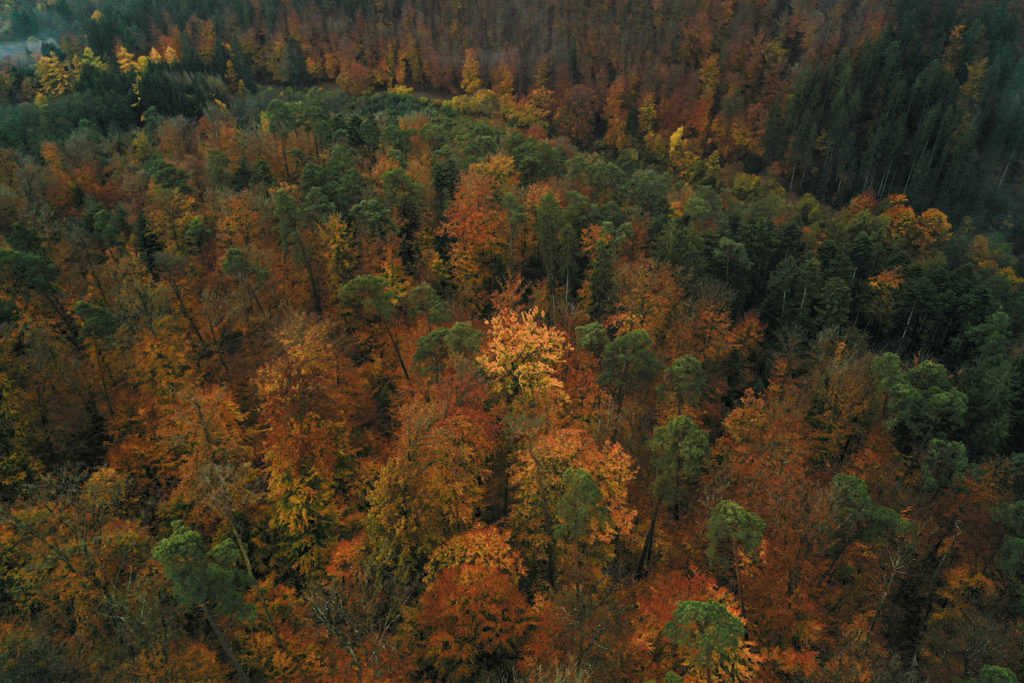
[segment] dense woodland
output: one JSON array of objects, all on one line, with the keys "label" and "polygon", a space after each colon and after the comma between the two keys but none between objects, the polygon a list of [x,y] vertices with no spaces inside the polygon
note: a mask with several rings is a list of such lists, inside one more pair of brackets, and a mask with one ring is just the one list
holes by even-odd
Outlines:
[{"label": "dense woodland", "polygon": [[0,680],[968,681],[1015,682],[1024,672],[1024,239],[1024,68],[1020,2],[546,2],[1,0],[0,36],[16,45],[0,69]]}]

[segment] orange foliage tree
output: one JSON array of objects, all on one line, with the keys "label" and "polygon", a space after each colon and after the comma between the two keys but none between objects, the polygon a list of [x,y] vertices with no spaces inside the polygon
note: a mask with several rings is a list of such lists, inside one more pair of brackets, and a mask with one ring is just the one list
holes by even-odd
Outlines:
[{"label": "orange foliage tree", "polygon": [[269,496],[274,503],[270,526],[282,568],[305,575],[324,564],[325,544],[344,520],[345,507],[339,496],[339,484],[346,480],[351,470],[347,418],[343,411],[350,395],[344,384],[337,354],[332,352],[325,323],[313,323],[297,315],[285,323],[277,335],[283,354],[258,370],[256,384],[260,400],[259,421],[264,430],[262,449],[264,471],[267,477]]},{"label": "orange foliage tree", "polygon": [[445,213],[442,234],[452,239],[451,256],[452,276],[462,291],[473,301],[487,289],[493,287],[499,277],[510,272],[514,250],[514,225],[505,206],[506,197],[515,191],[519,182],[512,156],[499,153],[469,167],[460,179],[453,198]]}]

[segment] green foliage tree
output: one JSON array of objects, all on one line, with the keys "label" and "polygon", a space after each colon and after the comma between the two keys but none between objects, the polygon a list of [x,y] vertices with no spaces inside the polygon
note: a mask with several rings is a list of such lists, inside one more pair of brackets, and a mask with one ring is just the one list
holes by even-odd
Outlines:
[{"label": "green foliage tree", "polygon": [[99,372],[102,388],[102,392],[106,400],[108,411],[113,415],[113,408],[110,393],[113,380],[112,373],[103,348],[112,338],[122,323],[120,319],[110,310],[105,307],[79,300],[75,305],[74,312],[82,320],[81,335],[85,341],[85,345],[93,354],[93,358]]},{"label": "green foliage tree", "polygon": [[897,356],[890,352],[876,358],[872,366],[873,373],[886,397],[885,411],[888,418],[887,426],[894,434],[901,447],[909,451],[924,448],[932,438],[948,435],[962,425],[967,409],[967,398],[964,393],[954,387],[944,366],[933,361],[924,361],[904,371]]},{"label": "green foliage tree", "polygon": [[11,249],[0,249],[0,272],[8,286],[13,286],[13,291],[8,290],[10,294],[25,301],[34,293],[41,297],[58,320],[67,339],[76,349],[80,350],[78,327],[61,300],[61,293],[56,284],[59,272],[58,267],[49,259],[43,255]]},{"label": "green foliage tree", "polygon": [[1000,546],[995,559],[996,565],[1000,572],[1006,585],[1017,597],[1016,611],[1024,611],[1024,538],[1016,536],[1008,536]]},{"label": "green foliage tree", "polygon": [[1003,452],[1014,421],[1020,417],[1015,409],[1013,397],[1019,392],[1020,377],[1015,366],[1011,352],[1012,323],[1007,312],[999,311],[992,314],[982,323],[967,330],[965,336],[974,342],[977,349],[973,362],[966,368],[962,385],[967,396],[969,429],[965,430],[964,439],[970,447],[969,451],[974,460],[986,460]]},{"label": "green foliage tree", "polygon": [[319,314],[323,311],[323,299],[314,254],[308,233],[310,218],[308,214],[287,191],[279,190],[274,193],[274,215],[278,222],[277,227],[282,247],[302,268],[306,275],[314,311]]},{"label": "green foliage tree", "polygon": [[625,396],[630,393],[638,393],[651,387],[663,368],[663,364],[654,353],[652,338],[643,330],[632,330],[616,337],[604,347],[602,358],[602,371],[598,378],[597,383],[611,392],[616,405],[620,409]]},{"label": "green foliage tree", "polygon": [[223,617],[233,616],[248,617],[251,612],[251,606],[243,600],[249,579],[244,571],[235,567],[240,555],[232,539],[224,539],[207,550],[200,534],[186,525],[182,520],[174,520],[171,524],[171,534],[157,542],[152,557],[159,562],[172,583],[175,597],[185,609],[200,607],[209,610],[214,616]]},{"label": "green foliage tree", "polygon": [[725,500],[719,502],[712,511],[708,524],[708,533],[709,543],[706,554],[712,565],[720,566],[737,560],[740,549],[747,554],[755,552],[761,544],[766,523],[757,515],[748,511],[734,501]]},{"label": "green foliage tree", "polygon": [[897,511],[875,502],[868,491],[866,483],[858,477],[841,473],[834,476],[832,480],[832,500],[838,524],[836,534],[845,544],[855,540],[868,541],[883,535],[908,531],[911,523],[902,518]]},{"label": "green foliage tree", "polygon": [[1003,667],[994,665],[984,665],[980,670],[977,676],[961,680],[963,683],[1018,683],[1019,679],[1012,671]]},{"label": "green foliage tree", "polygon": [[598,226],[591,226],[584,234],[588,238],[594,235],[594,231],[598,230],[596,239],[584,239],[583,250],[589,261],[583,286],[589,294],[588,312],[591,318],[597,319],[606,314],[613,308],[615,297],[615,266],[620,249],[625,241],[628,230],[628,224],[624,224],[617,230],[611,221],[604,221]]},{"label": "green foliage tree", "polygon": [[399,297],[385,277],[370,275],[359,275],[343,285],[339,293],[339,299],[343,305],[357,311],[369,322],[379,323],[383,328],[392,346],[404,376],[407,380],[411,378],[392,327],[399,311],[398,303]]},{"label": "green foliage tree", "polygon": [[448,354],[447,340],[449,331],[447,328],[436,328],[417,340],[416,350],[413,357],[413,364],[419,368],[435,373],[439,372]]},{"label": "green foliage tree", "polygon": [[289,37],[287,41],[284,57],[284,70],[285,82],[289,85],[300,87],[307,86],[311,80],[306,64],[306,58],[302,50],[300,43],[293,37]]},{"label": "green foliage tree", "polygon": [[587,350],[599,357],[603,354],[603,352],[609,341],[609,336],[604,326],[597,322],[593,322],[586,325],[576,327],[577,346]]},{"label": "green foliage tree", "polygon": [[949,441],[942,439],[934,438],[930,440],[924,456],[922,469],[924,490],[933,491],[949,488],[962,480],[966,472],[968,462],[967,449],[963,443],[956,441]]},{"label": "green foliage tree", "polygon": [[431,372],[438,373],[446,359],[453,355],[469,358],[473,357],[480,347],[484,336],[483,332],[476,330],[468,322],[458,322],[447,328],[436,328],[419,339],[413,359],[413,363],[418,367],[425,368]]},{"label": "green foliage tree", "polygon": [[730,613],[723,603],[716,601],[683,601],[678,603],[663,631],[665,637],[677,647],[684,655],[686,663],[695,676],[699,676],[708,683],[717,680],[738,680],[740,669],[747,659],[744,647],[745,626],[739,618]]},{"label": "green foliage tree", "polygon": [[913,526],[895,510],[875,502],[869,492],[866,483],[860,478],[850,475],[839,473],[834,476],[831,483],[831,504],[833,523],[833,543],[828,552],[832,557],[826,575],[838,566],[844,551],[854,542],[870,543],[878,540],[909,532]]},{"label": "green foliage tree", "polygon": [[652,553],[657,515],[662,505],[672,506],[678,519],[678,507],[686,498],[686,484],[696,479],[710,463],[711,449],[708,435],[689,417],[680,415],[654,430],[654,434],[647,444],[651,451],[654,476],[652,487],[653,506],[650,525],[637,567],[637,576],[641,577]]},{"label": "green foliage tree", "polygon": [[561,208],[553,193],[549,192],[542,197],[536,210],[535,227],[542,264],[547,277],[553,284],[568,278],[571,256],[569,235],[571,224],[565,210]]},{"label": "green foliage tree", "polygon": [[226,252],[222,264],[223,272],[227,275],[243,285],[250,300],[258,309],[263,316],[267,317],[267,312],[260,298],[257,293],[257,289],[265,282],[269,275],[268,271],[249,261],[242,250],[231,246]]},{"label": "green foliage tree", "polygon": [[84,301],[78,301],[74,308],[75,313],[83,322],[81,330],[81,334],[85,337],[98,339],[107,338],[113,335],[120,325],[120,321],[116,315],[107,308]]},{"label": "green foliage tree", "polygon": [[292,175],[288,163],[288,156],[286,150],[286,141],[289,135],[295,131],[299,125],[298,109],[295,104],[278,99],[273,99],[267,106],[262,115],[266,120],[271,132],[278,138],[282,163],[287,177],[291,179]]},{"label": "green foliage tree", "polygon": [[562,486],[563,492],[555,507],[555,511],[558,522],[554,527],[554,534],[557,539],[565,541],[577,541],[595,530],[599,531],[611,523],[611,514],[609,509],[602,504],[603,496],[593,477],[585,470],[570,467],[562,474]]},{"label": "green foliage tree", "polygon": [[483,332],[474,329],[470,323],[466,322],[456,322],[449,329],[445,341],[446,345],[450,353],[458,354],[468,358],[473,356],[478,350],[483,340],[484,336]]},{"label": "green foliage tree", "polygon": [[789,254],[779,262],[769,275],[762,305],[767,321],[780,326],[792,326],[798,329],[810,329],[812,305],[820,278],[821,264],[812,255],[801,259]]},{"label": "green foliage tree", "polygon": [[713,252],[713,257],[715,261],[722,270],[725,282],[730,285],[734,284],[734,277],[737,272],[747,272],[753,267],[753,263],[750,259],[745,245],[727,236],[722,236]]},{"label": "green foliage tree", "polygon": [[836,327],[840,328],[845,327],[849,320],[850,310],[852,301],[849,284],[846,279],[838,277],[830,277],[825,280],[822,289],[817,298],[815,309],[818,325],[824,329]]},{"label": "green foliage tree", "polygon": [[709,544],[706,550],[706,555],[712,567],[732,569],[741,606],[744,604],[740,580],[740,565],[742,561],[742,555],[750,556],[758,550],[761,544],[766,525],[762,518],[756,514],[748,511],[734,501],[722,500],[713,508],[708,524],[708,536]]},{"label": "green foliage tree", "polygon": [[171,534],[157,542],[152,557],[160,563],[172,585],[174,595],[184,609],[200,608],[207,622],[215,634],[223,652],[243,680],[250,680],[225,634],[217,624],[213,617],[234,617],[249,618],[253,609],[244,599],[249,580],[245,572],[235,567],[240,555],[232,539],[224,539],[208,550],[200,534],[179,520],[173,520],[171,526]]},{"label": "green foliage tree", "polygon": [[671,365],[666,368],[663,385],[665,389],[675,395],[679,407],[696,404],[707,387],[707,376],[701,361],[691,355],[684,355],[674,360]]}]

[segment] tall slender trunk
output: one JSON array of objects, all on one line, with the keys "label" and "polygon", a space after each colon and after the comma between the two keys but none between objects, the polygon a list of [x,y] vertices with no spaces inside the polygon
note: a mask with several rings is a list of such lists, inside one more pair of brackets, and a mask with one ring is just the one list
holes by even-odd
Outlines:
[{"label": "tall slender trunk", "polygon": [[890,550],[889,557],[891,572],[876,608],[876,612],[868,628],[868,634],[872,633],[878,621],[881,614],[881,610],[891,592],[892,586],[896,577],[903,568],[903,558],[900,550],[898,547],[895,556]]},{"label": "tall slender trunk", "polygon": [[879,184],[878,193],[879,196],[886,196],[886,186],[891,176],[891,169],[893,161],[893,156],[891,155],[885,172],[882,177],[882,179]]},{"label": "tall slender trunk", "polygon": [[649,563],[652,553],[657,517],[660,507],[660,501],[656,500],[652,512],[651,521],[639,560],[635,576],[638,581],[645,575],[645,566]]},{"label": "tall slender trunk", "polygon": [[547,571],[547,577],[552,590],[557,591],[557,551],[554,533],[554,518],[550,508],[549,493],[540,474],[541,469],[534,453],[528,453],[534,462],[534,469],[535,477],[541,497],[541,503],[545,533],[547,537],[546,552],[548,564]]},{"label": "tall slender trunk", "polygon": [[108,412],[108,416],[113,420],[114,414],[109,386],[113,383],[109,368],[98,348],[93,347],[92,352],[96,360],[95,362],[101,382],[101,387],[104,399]]},{"label": "tall slender trunk", "polygon": [[287,154],[285,147],[285,139],[286,135],[280,138],[280,146],[283,163],[284,167],[285,175],[288,180],[291,180],[291,173],[288,165]]},{"label": "tall slender trunk", "polygon": [[232,514],[225,510],[223,513],[229,522],[235,542],[242,556],[248,575],[253,582],[256,588],[256,593],[266,620],[277,645],[281,651],[286,653],[289,651],[281,639],[268,607],[262,588],[254,575],[250,558]]},{"label": "tall slender trunk", "polygon": [[229,384],[232,383],[232,375],[224,353],[220,338],[217,333],[207,309],[203,307],[203,314],[209,328],[213,345],[222,366],[225,372],[225,376]]},{"label": "tall slender trunk", "polygon": [[65,336],[76,352],[82,352],[82,347],[79,337],[79,332],[77,324],[73,318],[68,314],[67,310],[57,296],[44,292],[44,297],[59,318]]},{"label": "tall slender trunk", "polygon": [[917,307],[913,307],[909,315],[899,341],[898,349],[901,349],[903,344],[904,338],[906,337],[912,317]]},{"label": "tall slender trunk", "polygon": [[246,289],[251,299],[256,305],[264,319],[268,319],[268,314],[259,298],[248,281],[246,281],[245,284]]},{"label": "tall slender trunk", "polygon": [[1009,170],[1016,158],[1021,138],[1021,134],[1019,133],[1010,154],[1010,157],[1001,174],[997,188],[1001,188],[1003,185]]},{"label": "tall slender trunk", "polygon": [[235,669],[239,677],[246,683],[252,683],[250,678],[238,659],[236,654],[226,636],[213,619],[208,607],[205,602],[201,604],[203,614],[207,622],[217,639],[223,653]]},{"label": "tall slender trunk", "polygon": [[309,282],[311,295],[315,312],[319,315],[323,312],[323,306],[321,293],[315,276],[313,270],[312,264],[305,245],[299,233],[299,229],[296,225],[295,232],[295,241],[298,246],[300,254],[302,258],[302,264],[306,271]]},{"label": "tall slender trunk", "polygon": [[386,333],[393,347],[405,378],[407,381],[411,381],[411,377],[403,358],[398,344],[391,331],[390,327],[386,321],[382,321]]},{"label": "tall slender trunk", "polygon": [[184,316],[197,340],[200,348],[205,348],[207,344],[191,312],[186,305],[181,294],[180,288],[176,282],[171,281],[171,288],[183,316]]},{"label": "tall slender trunk", "polygon": [[[271,616],[263,591],[254,574],[250,557],[237,525],[234,514],[226,502],[222,501],[218,507],[221,514],[229,524],[237,547],[242,557],[248,574],[256,588],[256,592],[272,634],[279,648],[284,652],[289,652],[281,639]],[[203,427],[204,438],[211,449],[216,448],[205,414],[200,403],[193,396],[192,403]],[[227,491],[228,484],[220,467],[216,467],[212,469],[217,475],[220,485]]]}]

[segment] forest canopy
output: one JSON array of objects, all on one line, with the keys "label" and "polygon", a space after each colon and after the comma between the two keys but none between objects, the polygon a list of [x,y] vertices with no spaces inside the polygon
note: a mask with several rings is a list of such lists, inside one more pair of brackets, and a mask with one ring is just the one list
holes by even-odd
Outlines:
[{"label": "forest canopy", "polygon": [[865,2],[446,3],[273,0],[202,2],[6,0],[0,13],[0,241],[0,680],[273,680],[1012,681],[1024,674],[1024,361],[1022,162],[1024,70],[1019,3]]}]

